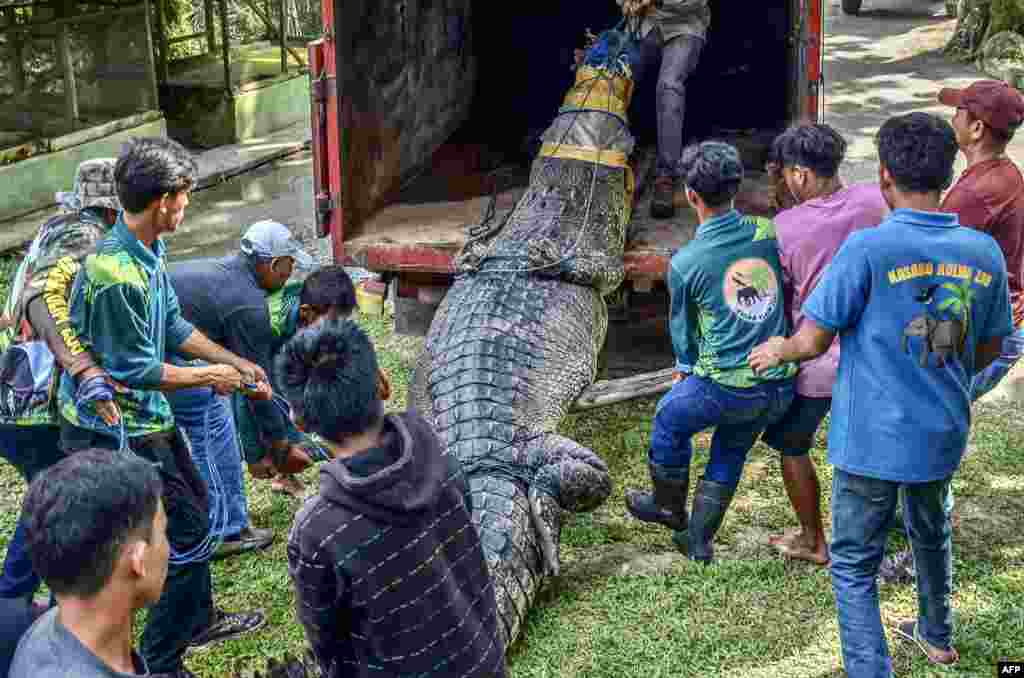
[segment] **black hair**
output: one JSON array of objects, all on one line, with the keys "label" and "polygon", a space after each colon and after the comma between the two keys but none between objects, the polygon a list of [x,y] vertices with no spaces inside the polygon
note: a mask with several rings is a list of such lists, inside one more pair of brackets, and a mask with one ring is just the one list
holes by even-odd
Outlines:
[{"label": "black hair", "polygon": [[357,306],[354,284],[342,265],[330,265],[323,267],[312,273],[305,279],[300,294],[300,304],[324,310],[332,309],[342,316],[349,316]]},{"label": "black hair", "polygon": [[804,124],[791,127],[777,137],[772,144],[771,158],[786,168],[800,165],[809,169],[821,178],[830,178],[835,177],[844,158],[847,147],[847,143],[839,133],[827,124]]},{"label": "black hair", "polygon": [[70,455],[37,476],[30,485],[24,503],[23,513],[26,518],[27,544],[34,570],[55,594],[89,598],[100,592],[112,575],[122,547],[131,536],[149,540],[162,491],[162,483],[154,464],[130,453],[96,449],[88,449]]},{"label": "black hair", "polygon": [[141,213],[155,200],[166,194],[174,194],[192,189],[195,184],[198,170],[196,162],[190,153],[176,141],[160,137],[134,138],[124,146],[115,166],[114,172],[117,194],[123,208],[129,213]]},{"label": "black hair", "polygon": [[925,193],[940,192],[952,183],[955,161],[958,151],[955,131],[947,121],[935,115],[921,112],[915,112],[888,119],[882,126],[877,135],[879,162],[891,175],[895,184],[900,190],[910,193]]},{"label": "black hair", "polygon": [[378,363],[373,345],[365,333],[354,321],[346,319],[329,319],[300,331],[282,348],[275,361],[275,374],[283,395],[292,404],[306,431],[318,434],[333,442],[340,443],[348,436],[360,434],[370,429],[383,415],[383,406],[378,393]]},{"label": "black hair", "polygon": [[685,185],[698,194],[708,207],[716,208],[725,206],[731,202],[738,193],[744,174],[742,162],[736,148],[724,142],[706,141],[685,149],[679,162],[680,174]]}]

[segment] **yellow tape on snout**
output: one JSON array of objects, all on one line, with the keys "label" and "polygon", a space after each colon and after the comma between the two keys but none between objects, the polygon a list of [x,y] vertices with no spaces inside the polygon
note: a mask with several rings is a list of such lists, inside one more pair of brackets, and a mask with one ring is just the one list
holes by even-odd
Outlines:
[{"label": "yellow tape on snout", "polygon": [[635,177],[625,152],[617,150],[605,150],[573,145],[546,142],[541,146],[540,156],[564,159],[568,159],[594,163],[610,167],[625,169],[624,184],[625,194],[624,217],[627,223],[630,219],[635,189]]}]

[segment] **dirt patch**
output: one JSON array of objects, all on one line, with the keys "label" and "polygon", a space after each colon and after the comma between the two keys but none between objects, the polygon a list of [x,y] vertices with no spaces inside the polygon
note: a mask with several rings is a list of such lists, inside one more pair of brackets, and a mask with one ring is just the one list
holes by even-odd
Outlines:
[{"label": "dirt patch", "polygon": [[626,576],[658,576],[672,572],[687,560],[684,555],[674,550],[652,552],[644,550],[633,544],[620,543],[599,546],[588,549],[586,558],[564,565],[562,578],[568,580],[587,580]]}]

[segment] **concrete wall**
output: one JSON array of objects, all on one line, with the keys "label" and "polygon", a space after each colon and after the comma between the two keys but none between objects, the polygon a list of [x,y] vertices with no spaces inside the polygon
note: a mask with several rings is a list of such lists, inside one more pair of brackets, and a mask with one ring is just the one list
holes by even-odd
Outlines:
[{"label": "concrete wall", "polygon": [[168,132],[171,137],[184,143],[206,148],[238,143],[261,137],[299,123],[310,124],[310,96],[309,75],[304,73],[300,75],[280,76],[264,81],[247,84],[231,98],[226,97],[222,88],[180,84],[168,85],[163,109],[168,118]]},{"label": "concrete wall", "polygon": [[234,101],[235,133],[238,141],[261,137],[278,130],[300,123],[310,124],[310,93],[309,76],[304,74],[266,86],[237,94]]},{"label": "concrete wall", "polygon": [[166,136],[166,122],[161,118],[93,140],[27,159],[11,165],[0,167],[0,221],[10,219],[55,204],[55,192],[72,190],[76,167],[84,160],[101,157],[117,157],[124,142],[135,136]]}]

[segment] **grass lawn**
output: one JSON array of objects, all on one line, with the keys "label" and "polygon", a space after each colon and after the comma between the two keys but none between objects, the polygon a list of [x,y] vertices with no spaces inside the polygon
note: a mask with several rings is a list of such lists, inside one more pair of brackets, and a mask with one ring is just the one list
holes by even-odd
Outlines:
[{"label": "grass lawn", "polygon": [[[784,492],[776,454],[759,444],[752,452],[737,496],[716,541],[719,563],[709,568],[696,567],[674,552],[667,530],[648,527],[626,517],[622,497],[629,486],[646,486],[645,453],[655,401],[650,398],[567,418],[561,431],[598,452],[610,465],[615,485],[612,498],[594,513],[571,517],[563,535],[563,577],[550,583],[533,609],[521,639],[509,652],[510,674],[516,678],[591,676],[761,676],[768,678],[841,676],[837,622],[828,572],[807,564],[784,561],[765,543],[768,534],[793,524],[793,517]],[[1024,659],[1024,459],[1024,407],[1008,406],[998,409],[977,407],[970,452],[954,482],[960,526],[955,535],[955,574],[956,644],[963,658],[958,670],[939,672],[901,641],[891,641],[898,676],[992,676],[998,658]],[[254,668],[267,657],[299,652],[304,644],[301,628],[295,623],[284,542],[299,502],[270,493],[268,483],[249,479],[250,507],[255,525],[275,527],[279,538],[268,551],[214,563],[216,600],[226,609],[264,608],[269,614],[269,626],[252,637],[231,642],[190,657],[187,665],[202,678],[221,678],[230,670]],[[393,381],[392,409],[403,407],[410,369],[419,340],[392,336],[385,321],[360,317],[361,323],[372,335]],[[23,484],[10,466],[0,461],[0,544],[5,544],[13,532]],[[914,615],[917,603],[913,587],[884,586],[881,590],[883,616],[886,621]],[[832,469],[825,462],[823,429],[815,451],[827,509]],[[694,477],[707,460],[707,434],[697,437]],[[316,470],[303,474],[310,487],[316,487]],[[10,259],[0,259],[0,272],[13,271]]]}]

